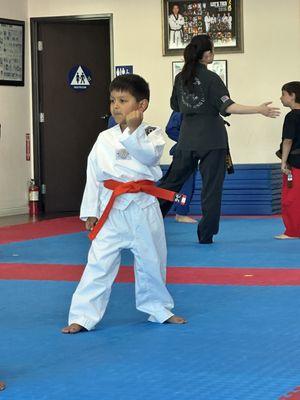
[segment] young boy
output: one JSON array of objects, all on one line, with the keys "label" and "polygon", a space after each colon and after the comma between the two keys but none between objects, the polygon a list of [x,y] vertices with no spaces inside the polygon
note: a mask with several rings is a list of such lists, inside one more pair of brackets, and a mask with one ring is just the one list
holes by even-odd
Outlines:
[{"label": "young boy", "polygon": [[0,391],[4,390],[5,388],[5,383],[0,381]]},{"label": "young boy", "polygon": [[[95,236],[99,224],[95,227],[100,216],[108,216],[101,230],[93,240],[88,257],[88,262],[78,286],[73,296],[69,316],[69,325],[61,330],[65,333],[73,334],[86,330],[92,330],[103,316],[109,300],[112,284],[117,274],[120,263],[120,253],[122,249],[130,249],[134,255],[135,289],[137,309],[150,315],[149,320],[153,322],[182,324],[186,322],[182,317],[175,316],[171,311],[174,305],[171,297],[165,285],[166,267],[166,245],[163,221],[157,199],[153,196],[140,191],[135,186],[142,182],[154,183],[162,177],[159,161],[165,145],[161,129],[143,123],[143,114],[148,106],[150,93],[148,84],[140,76],[132,74],[119,76],[112,81],[110,88],[111,113],[118,125],[106,130],[100,134],[88,158],[87,179],[79,217],[86,222],[86,229],[92,231],[91,235]],[[111,195],[115,196],[117,193],[124,193],[112,200]]]},{"label": "young boy", "polygon": [[283,173],[282,196],[282,217],[286,229],[284,233],[274,237],[277,239],[300,239],[300,81],[294,81],[285,84],[282,88],[282,95],[280,99],[283,105],[292,109],[286,116],[284,121],[282,137],[282,142],[279,150],[276,154],[281,158],[281,169]]}]

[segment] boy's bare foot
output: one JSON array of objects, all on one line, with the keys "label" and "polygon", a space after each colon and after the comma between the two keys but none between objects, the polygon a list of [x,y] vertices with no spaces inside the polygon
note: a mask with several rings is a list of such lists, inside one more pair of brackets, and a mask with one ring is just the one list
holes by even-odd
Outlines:
[{"label": "boy's bare foot", "polygon": [[4,390],[5,388],[6,387],[4,382],[0,382],[0,391]]},{"label": "boy's bare foot", "polygon": [[276,236],[273,238],[282,240],[289,239],[300,239],[299,237],[291,237],[287,235],[283,234],[281,234]]},{"label": "boy's bare foot", "polygon": [[188,321],[183,318],[179,316],[173,315],[173,316],[166,320],[165,323],[176,324],[183,324],[188,323],[186,322]]},{"label": "boy's bare foot", "polygon": [[198,221],[190,217],[189,216],[176,214],[175,219],[177,222],[190,223],[197,223]]},{"label": "boy's bare foot", "polygon": [[61,330],[62,333],[69,334],[75,334],[83,331],[87,331],[87,329],[80,325],[75,323],[73,323],[65,327]]}]

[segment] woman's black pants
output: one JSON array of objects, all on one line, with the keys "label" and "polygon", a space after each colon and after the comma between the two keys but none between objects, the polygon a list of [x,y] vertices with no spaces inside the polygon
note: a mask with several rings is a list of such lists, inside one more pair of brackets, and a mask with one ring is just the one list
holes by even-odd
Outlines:
[{"label": "woman's black pants", "polygon": [[[227,149],[217,149],[202,152],[176,149],[172,162],[167,172],[161,180],[158,186],[167,189],[179,192],[185,182],[196,169],[198,165],[202,180],[201,202],[202,208],[202,217],[198,225],[197,233],[200,243],[212,243],[214,235],[218,233],[221,210],[221,206],[222,192],[226,169],[226,159]],[[172,202],[164,200],[160,200],[160,207],[164,217],[167,213],[172,206]]]}]

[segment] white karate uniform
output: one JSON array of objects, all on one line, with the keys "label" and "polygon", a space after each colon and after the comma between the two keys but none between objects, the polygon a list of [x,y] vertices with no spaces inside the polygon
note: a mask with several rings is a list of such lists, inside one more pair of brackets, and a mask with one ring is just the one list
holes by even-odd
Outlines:
[{"label": "white karate uniform", "polygon": [[[164,226],[162,216],[157,199],[153,196],[143,193],[128,193],[117,197],[106,222],[92,243],[88,256],[88,262],[78,286],[72,298],[69,316],[69,324],[76,323],[84,327],[88,330],[93,329],[103,316],[109,300],[112,284],[118,272],[120,264],[120,253],[122,249],[130,249],[134,255],[135,288],[136,302],[137,309],[149,314],[149,321],[162,323],[174,314],[170,311],[174,306],[173,300],[165,286],[166,272],[166,246]],[[103,180],[112,179],[122,182],[145,180],[158,181],[162,175],[159,163],[165,143],[161,129],[151,127],[143,123],[130,135],[127,127],[122,134],[119,124],[103,132],[99,136],[88,157],[87,174],[87,179],[80,212],[80,219],[85,220],[89,217],[100,217],[110,198],[112,191],[103,186]]]},{"label": "white karate uniform", "polygon": [[173,14],[172,13],[169,17],[170,36],[169,41],[169,47],[170,49],[175,48],[182,48],[183,46],[183,35],[182,28],[184,24],[185,23],[184,18],[181,14],[178,14],[177,17]]}]

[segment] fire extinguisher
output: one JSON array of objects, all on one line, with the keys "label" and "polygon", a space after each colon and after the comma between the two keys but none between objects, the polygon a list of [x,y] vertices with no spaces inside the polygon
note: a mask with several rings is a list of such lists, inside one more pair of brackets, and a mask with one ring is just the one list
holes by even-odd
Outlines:
[{"label": "fire extinguisher", "polygon": [[31,179],[29,187],[29,215],[32,216],[37,216],[39,213],[39,188],[35,183],[34,179]]}]

